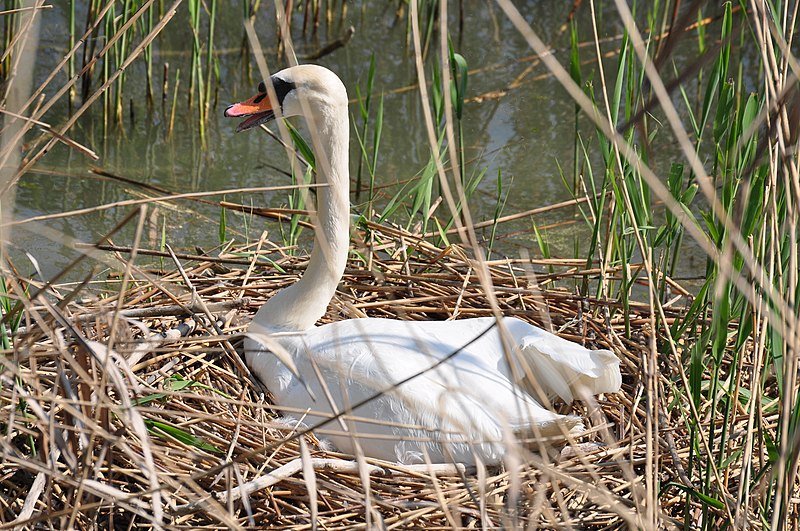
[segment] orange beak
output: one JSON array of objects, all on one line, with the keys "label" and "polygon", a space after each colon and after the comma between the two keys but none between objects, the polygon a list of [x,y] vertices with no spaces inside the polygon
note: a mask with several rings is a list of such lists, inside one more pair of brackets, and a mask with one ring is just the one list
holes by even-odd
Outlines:
[{"label": "orange beak", "polygon": [[240,132],[257,126],[270,121],[275,118],[273,107],[266,92],[259,92],[258,94],[243,102],[230,105],[224,112],[224,116],[229,117],[247,117],[237,127],[236,132]]}]

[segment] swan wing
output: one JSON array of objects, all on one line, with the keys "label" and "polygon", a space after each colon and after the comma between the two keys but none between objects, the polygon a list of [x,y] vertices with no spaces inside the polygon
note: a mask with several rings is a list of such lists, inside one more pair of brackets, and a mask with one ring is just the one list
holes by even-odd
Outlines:
[{"label": "swan wing", "polygon": [[422,462],[426,453],[434,462],[451,461],[474,462],[476,454],[485,462],[498,463],[511,441],[511,434],[520,432],[542,436],[559,436],[580,425],[580,419],[557,414],[542,407],[497,368],[497,337],[491,338],[482,320],[455,326],[458,322],[439,323],[370,319],[358,319],[333,323],[281,340],[285,348],[293,354],[299,371],[317,399],[292,378],[283,389],[272,390],[278,404],[306,408],[321,415],[308,414],[306,424],[316,425],[331,414],[346,412],[347,422],[327,423],[324,434],[341,450],[355,453],[357,445],[368,455],[405,463]]}]

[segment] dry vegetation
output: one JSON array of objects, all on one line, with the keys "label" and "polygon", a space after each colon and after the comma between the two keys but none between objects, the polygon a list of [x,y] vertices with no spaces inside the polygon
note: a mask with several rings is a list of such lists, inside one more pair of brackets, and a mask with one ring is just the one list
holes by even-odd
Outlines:
[{"label": "dry vegetation", "polygon": [[[434,220],[431,192],[409,216],[419,218],[425,237],[377,220],[372,202],[353,232],[351,263],[325,320],[382,315],[400,319],[444,319],[500,313],[515,315],[587,345],[611,348],[622,359],[623,391],[589,404],[553,405],[586,417],[591,428],[583,439],[549,451],[531,451],[497,469],[403,466],[327,453],[304,427],[287,425],[243,363],[236,347],[253,311],[276,290],[296,280],[305,263],[294,247],[299,210],[268,211],[291,236],[199,256],[142,248],[147,203],[175,202],[177,197],[148,197],[96,208],[132,209],[122,223],[137,227],[127,247],[116,247],[109,235],[82,249],[82,259],[112,266],[115,276],[69,283],[59,276],[45,283],[18,272],[4,250],[1,263],[0,382],[0,528],[328,528],[574,528],[740,527],[780,529],[798,525],[800,441],[798,394],[798,250],[800,215],[798,62],[793,52],[799,3],[745,2],[714,7],[703,1],[658,3],[660,10],[635,18],[624,1],[612,6],[625,33],[611,44],[599,36],[594,1],[575,2],[575,12],[591,21],[595,34],[582,45],[574,32],[572,58],[555,57],[509,0],[495,2],[537,55],[507,89],[484,97],[507,97],[536,68],[545,68],[575,101],[574,218],[593,239],[574,259],[552,259],[538,231],[539,258],[487,261],[475,235],[463,236],[461,245],[442,245],[433,222],[446,226],[450,215],[475,229],[467,213],[454,209],[466,173],[459,130],[467,70],[448,49],[447,2],[412,2],[396,11],[408,20],[409,59],[415,61],[432,157],[426,170],[447,197]],[[71,138],[74,123],[94,104],[102,102],[106,128],[123,119],[124,72],[136,59],[146,61],[149,98],[153,63],[148,51],[182,4],[177,2],[92,2],[84,36],[73,26],[69,53],[40,87],[32,91],[24,67],[36,54],[30,5],[6,12],[2,63],[4,123],[0,148],[1,240],[8,241],[14,187],[60,141],[85,156],[98,156]],[[201,139],[213,100],[215,1],[187,2],[194,31],[190,88]],[[363,144],[358,174],[374,176],[380,132],[376,99],[361,108]],[[702,285],[689,290],[670,278],[689,238],[708,256]],[[678,147],[668,175],[657,175],[648,164],[659,156],[648,143],[656,136]],[[670,55],[679,38],[698,40],[698,61],[677,72]],[[57,127],[41,122],[50,108],[67,95],[82,103]],[[305,31],[324,19],[314,2],[291,2]],[[166,136],[171,135],[180,84],[174,82],[162,105]],[[754,73],[730,58],[746,47],[756,50]],[[245,19],[253,21],[260,2],[243,2]],[[149,255],[161,256],[168,268],[146,269]],[[492,223],[490,239],[502,237],[506,225]],[[291,52],[291,32],[283,32],[281,46]],[[217,208],[242,211],[250,208],[223,202]],[[598,138],[578,137],[587,123]],[[480,283],[479,272],[488,271],[490,284]],[[597,54],[582,61],[578,48]],[[751,95],[742,79],[758,86]]]}]

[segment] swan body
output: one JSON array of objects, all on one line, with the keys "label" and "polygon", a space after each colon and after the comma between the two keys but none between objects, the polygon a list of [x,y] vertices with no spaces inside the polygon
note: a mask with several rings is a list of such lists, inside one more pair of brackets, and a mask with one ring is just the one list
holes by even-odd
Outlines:
[{"label": "swan body", "polygon": [[318,190],[315,242],[306,271],[299,281],[277,293],[256,312],[244,343],[247,365],[271,392],[277,405],[295,409],[305,424],[315,427],[333,414],[345,413],[340,422],[328,422],[317,434],[330,440],[341,451],[407,464],[426,462],[499,463],[515,443],[515,435],[562,438],[583,429],[580,417],[560,415],[540,405],[543,398],[557,396],[569,403],[576,396],[618,391],[621,384],[619,361],[610,350],[592,351],[515,318],[477,318],[454,321],[405,321],[375,318],[355,319],[314,326],[325,312],[345,269],[349,245],[349,176],[348,163],[349,123],[346,90],[337,75],[317,65],[303,65],[285,69],[271,77],[272,90],[262,83],[257,96],[226,108],[225,116],[246,117],[236,130],[246,130],[273,118],[278,107],[282,116],[303,115],[309,123],[317,166]]}]

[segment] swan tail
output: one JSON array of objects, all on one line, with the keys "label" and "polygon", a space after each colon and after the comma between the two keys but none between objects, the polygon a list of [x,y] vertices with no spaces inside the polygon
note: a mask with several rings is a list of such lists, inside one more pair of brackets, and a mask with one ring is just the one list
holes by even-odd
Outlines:
[{"label": "swan tail", "polygon": [[542,332],[542,334],[526,336],[522,342],[520,352],[530,371],[522,369],[527,381],[532,375],[536,381],[527,383],[536,391],[540,390],[550,397],[557,396],[567,403],[572,402],[576,396],[594,395],[619,391],[621,386],[620,362],[617,356],[610,350],[590,350],[578,344],[548,333]]}]

